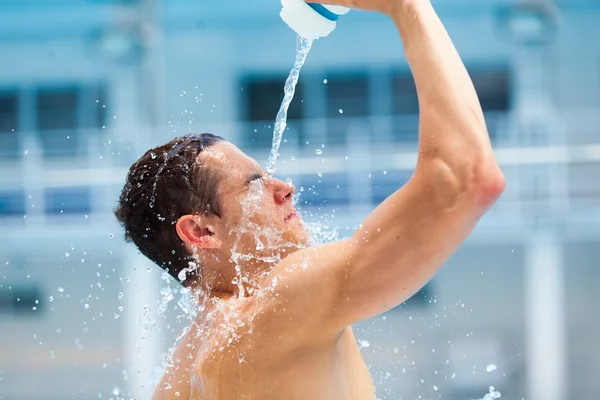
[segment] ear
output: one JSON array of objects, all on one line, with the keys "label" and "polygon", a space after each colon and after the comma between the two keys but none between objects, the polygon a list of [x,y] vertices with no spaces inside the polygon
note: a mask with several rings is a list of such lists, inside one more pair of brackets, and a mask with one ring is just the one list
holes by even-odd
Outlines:
[{"label": "ear", "polygon": [[197,215],[186,215],[179,218],[176,225],[176,229],[179,237],[187,246],[194,246],[200,249],[215,249],[220,247],[222,243],[214,234],[214,230],[212,226],[207,223],[208,221]]}]

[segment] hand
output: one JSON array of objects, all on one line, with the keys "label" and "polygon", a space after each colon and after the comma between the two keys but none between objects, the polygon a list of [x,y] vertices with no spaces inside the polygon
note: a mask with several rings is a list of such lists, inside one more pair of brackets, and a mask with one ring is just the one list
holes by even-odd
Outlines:
[{"label": "hand", "polygon": [[305,0],[309,3],[314,3],[330,5],[343,6],[348,8],[378,12],[390,16],[394,15],[395,13],[400,7],[403,2],[408,0]]}]

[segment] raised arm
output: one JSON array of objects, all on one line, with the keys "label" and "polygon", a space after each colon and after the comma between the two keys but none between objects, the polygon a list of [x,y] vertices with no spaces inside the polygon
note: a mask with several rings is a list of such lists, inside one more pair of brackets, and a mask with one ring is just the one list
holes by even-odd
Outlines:
[{"label": "raised arm", "polygon": [[291,276],[286,291],[291,304],[296,304],[298,309],[320,309],[312,318],[307,310],[306,321],[314,321],[322,327],[336,331],[351,323],[376,315],[399,305],[426,284],[461,244],[504,189],[504,177],[495,161],[479,101],[469,76],[452,42],[428,0],[326,0],[328,4],[338,4],[385,12],[393,19],[403,40],[406,55],[416,82],[420,108],[419,155],[416,170],[409,182],[388,198],[373,211],[350,239],[291,256],[288,263],[297,263],[301,257],[309,257],[314,276],[306,278],[313,283],[310,291]]}]

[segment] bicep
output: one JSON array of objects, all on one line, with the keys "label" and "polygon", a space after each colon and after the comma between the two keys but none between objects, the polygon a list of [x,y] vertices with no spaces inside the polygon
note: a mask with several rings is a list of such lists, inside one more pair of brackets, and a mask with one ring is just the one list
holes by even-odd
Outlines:
[{"label": "bicep", "polygon": [[308,338],[322,339],[339,333],[345,326],[379,314],[399,305],[422,287],[438,270],[470,233],[485,210],[480,201],[469,197],[473,191],[455,191],[456,184],[445,180],[431,181],[424,179],[411,179],[408,183],[378,206],[365,220],[351,238],[319,247],[301,250],[289,256],[270,275],[278,277],[276,287],[271,287],[268,313],[277,312],[277,318],[264,318],[277,324],[277,329],[288,332],[293,331]]},{"label": "bicep", "polygon": [[378,206],[365,220],[349,241],[353,248],[354,259],[346,270],[345,278],[340,281],[339,293],[332,308],[336,310],[329,319],[333,325],[344,326],[380,314],[401,304],[426,284],[456,250],[470,233],[489,205],[476,197],[477,191],[448,189],[458,187],[450,182],[436,182],[425,179],[413,178],[404,186]]}]

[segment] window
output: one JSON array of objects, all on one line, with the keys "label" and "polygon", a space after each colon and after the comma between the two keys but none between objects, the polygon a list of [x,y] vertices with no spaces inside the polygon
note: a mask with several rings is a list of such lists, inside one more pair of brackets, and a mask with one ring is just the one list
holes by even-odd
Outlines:
[{"label": "window", "polygon": [[410,70],[396,74],[393,78],[392,86],[393,90],[392,99],[392,111],[395,116],[395,120],[392,129],[392,135],[395,141],[402,142],[414,142],[418,139],[419,116],[419,107],[415,82]]},{"label": "window", "polygon": [[76,89],[61,89],[57,90],[39,90],[36,96],[37,124],[38,131],[63,130],[74,130],[77,126],[77,102],[78,94]]},{"label": "window", "polygon": [[[36,131],[38,139],[45,157],[76,155],[86,151],[85,142],[94,129],[99,129],[107,125],[106,89],[102,84],[75,84],[58,87],[48,87],[42,86],[35,91],[33,96],[23,96],[18,90],[6,91],[0,90],[0,159],[10,157],[17,157],[21,155],[20,142],[23,129]],[[19,125],[19,121],[31,121],[31,126],[24,127]],[[24,107],[20,107],[24,101],[28,103]]]},{"label": "window", "polygon": [[487,70],[479,70],[469,71],[474,86],[485,115],[486,123],[490,137],[494,141],[498,134],[498,124],[503,118],[503,114],[511,109],[510,80],[510,75],[506,69],[491,69]]},{"label": "window", "polygon": [[78,91],[73,87],[72,89],[42,89],[37,92],[36,97],[36,127],[39,132],[39,137],[45,155],[50,157],[57,156],[73,155],[77,153],[78,149],[77,136],[75,131],[78,126],[77,116],[78,98]]},{"label": "window", "polygon": [[422,308],[430,306],[435,299],[432,287],[432,282],[430,282],[407,300],[397,307],[397,309],[418,308]]},{"label": "window", "polygon": [[41,311],[44,303],[41,288],[33,285],[27,286],[5,286],[0,289],[0,314],[7,313],[17,315],[34,315]]},{"label": "window", "polygon": [[412,174],[412,171],[387,171],[384,175],[384,171],[374,171],[371,176],[371,200],[374,205],[378,205],[379,204],[405,184],[410,178]]},{"label": "window", "polygon": [[[481,104],[484,111],[506,111],[510,109],[510,78],[508,72],[503,69],[492,70],[480,70],[470,71],[471,79],[476,90]],[[394,103],[393,108],[395,114],[418,114],[419,110],[416,87],[413,76],[408,72],[396,75],[393,80],[394,95],[393,93]]]},{"label": "window", "polygon": [[[505,112],[511,109],[510,82],[510,77],[507,69],[497,68],[495,69],[476,69],[469,72],[487,120],[489,133],[492,138],[496,135],[495,123],[496,112]],[[393,112],[399,119],[396,124],[394,134],[396,138],[414,140],[418,131],[418,119],[419,107],[415,82],[411,73],[407,71],[397,74],[393,79]]]},{"label": "window", "polygon": [[330,206],[345,205],[349,203],[347,174],[343,173],[327,173],[320,177],[316,176],[314,177],[302,176],[302,185],[303,191],[300,192],[299,203],[302,206]]},{"label": "window", "polygon": [[13,92],[11,93],[0,93],[0,134],[5,133],[9,133],[14,131],[18,131],[18,113],[19,109],[18,105],[18,93]]},{"label": "window", "polygon": [[86,187],[70,187],[68,188],[51,188],[45,190],[45,212],[48,214],[81,214],[90,213],[91,209],[91,204],[90,189]]},{"label": "window", "polygon": [[333,144],[345,143],[347,139],[347,135],[348,131],[351,127],[353,117],[365,117],[369,116],[369,83],[368,76],[364,73],[344,76],[328,76],[326,87],[326,101],[327,115],[329,122],[327,129],[327,139],[328,143]]},{"label": "window", "polygon": [[510,86],[510,77],[508,71],[504,69],[488,70],[470,71],[470,75],[474,86],[477,92],[482,108],[484,112],[501,111],[507,111],[511,109]]},{"label": "window", "polygon": [[86,151],[85,144],[86,136],[92,133],[81,129],[96,129],[104,127],[107,123],[106,95],[103,85],[90,85],[84,86],[74,85],[60,88],[40,88],[35,95],[36,128],[39,133],[39,139],[46,157],[59,157],[79,154]]},{"label": "window", "polygon": [[[272,142],[274,122],[284,96],[284,85],[286,80],[286,76],[254,77],[248,78],[242,86],[242,96],[243,102],[242,106],[244,118],[251,122],[249,131],[243,132],[242,137],[248,138],[247,143],[253,147],[270,147]],[[288,109],[288,125],[297,124],[303,115],[303,101],[304,93],[303,84],[300,79],[296,87],[295,96]]]},{"label": "window", "polygon": [[83,110],[80,112],[82,115],[80,125],[83,128],[101,128],[107,125],[107,95],[104,87],[101,86],[95,87],[86,88],[84,91],[86,99],[80,102],[79,107]]},{"label": "window", "polygon": [[409,71],[405,73],[401,73],[394,76],[392,85],[393,89],[393,113],[397,115],[415,114],[419,114],[419,109],[416,86],[413,76]]},{"label": "window", "polygon": [[0,192],[0,217],[9,216],[14,216],[21,215],[21,216],[25,214],[25,197],[23,191],[8,191],[4,192]]},{"label": "window", "polygon": [[18,142],[18,132],[19,128],[18,124],[19,118],[19,101],[18,92],[8,92],[4,93],[0,92],[0,158],[4,158],[18,155],[19,140]]}]

